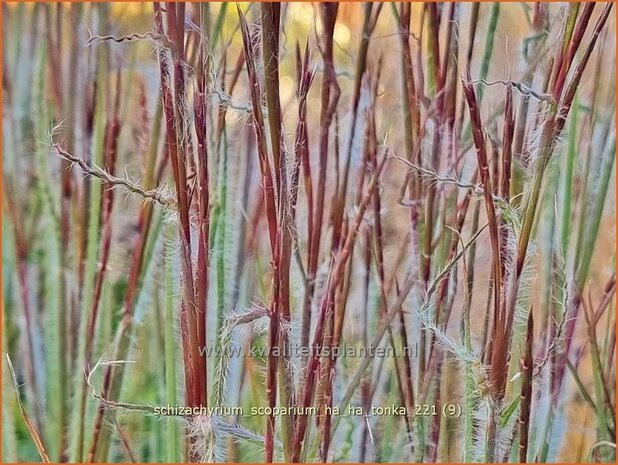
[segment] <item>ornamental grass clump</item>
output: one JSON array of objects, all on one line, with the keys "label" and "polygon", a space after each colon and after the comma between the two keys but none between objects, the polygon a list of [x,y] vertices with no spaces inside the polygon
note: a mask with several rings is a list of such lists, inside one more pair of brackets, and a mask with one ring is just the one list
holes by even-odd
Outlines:
[{"label": "ornamental grass clump", "polygon": [[615,462],[615,206],[610,195],[615,186],[615,15],[612,3],[253,3],[249,4],[158,2],[147,4],[3,4],[3,460],[57,462]]}]

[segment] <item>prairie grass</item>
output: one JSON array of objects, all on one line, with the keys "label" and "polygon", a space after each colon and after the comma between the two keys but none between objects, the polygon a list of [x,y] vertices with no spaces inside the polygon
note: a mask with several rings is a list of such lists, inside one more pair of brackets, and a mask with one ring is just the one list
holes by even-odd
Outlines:
[{"label": "prairie grass", "polygon": [[150,4],[2,4],[3,390],[3,461],[84,462],[616,462],[615,200],[615,11],[612,3],[260,3],[250,4],[157,2]]}]

